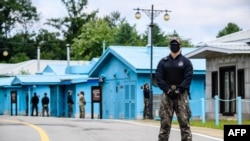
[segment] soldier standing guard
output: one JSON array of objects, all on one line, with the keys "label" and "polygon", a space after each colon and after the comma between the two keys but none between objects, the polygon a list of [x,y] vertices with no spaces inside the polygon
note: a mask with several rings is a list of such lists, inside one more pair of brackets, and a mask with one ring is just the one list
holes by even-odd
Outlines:
[{"label": "soldier standing guard", "polygon": [[143,88],[144,102],[144,108],[143,115],[143,119],[148,119],[149,118],[150,108],[149,110],[150,106],[149,108],[150,102],[149,98],[150,92],[149,87],[147,83],[145,83],[142,88]]},{"label": "soldier standing guard", "polygon": [[72,117],[73,110],[73,106],[74,102],[72,96],[72,92],[70,89],[68,92],[68,102],[67,100],[68,104],[68,117]]},{"label": "soldier standing guard", "polygon": [[159,114],[161,119],[160,126],[159,141],[168,141],[174,112],[176,113],[180,128],[181,134],[181,141],[192,141],[192,136],[189,121],[191,117],[191,111],[189,105],[189,90],[193,74],[193,67],[191,62],[188,58],[184,57],[181,53],[181,43],[179,39],[175,38],[170,41],[170,47],[171,53],[167,56],[160,60],[157,66],[156,73],[156,77],[157,83],[160,88],[163,92],[160,108]]},{"label": "soldier standing guard", "polygon": [[35,92],[31,100],[32,106],[31,116],[33,116],[34,112],[35,109],[36,115],[37,117],[38,115],[38,108],[39,98],[36,93],[37,92]]},{"label": "soldier standing guard", "polygon": [[42,116],[44,116],[45,111],[48,118],[49,116],[49,104],[48,106],[49,102],[49,98],[47,97],[47,93],[44,93],[44,97],[42,99],[42,108],[43,106],[42,112]]},{"label": "soldier standing guard", "polygon": [[85,107],[86,103],[84,95],[84,91],[81,91],[79,95],[79,104],[80,118],[85,118]]}]

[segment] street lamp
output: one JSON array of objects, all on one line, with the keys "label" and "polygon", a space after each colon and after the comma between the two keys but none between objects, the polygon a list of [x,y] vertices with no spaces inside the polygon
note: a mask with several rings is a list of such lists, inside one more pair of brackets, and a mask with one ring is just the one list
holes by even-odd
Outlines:
[{"label": "street lamp", "polygon": [[150,25],[149,25],[151,33],[150,50],[150,113],[149,118],[153,119],[153,96],[152,83],[153,79],[152,70],[153,50],[153,30],[154,22],[154,18],[158,16],[160,13],[165,12],[164,19],[166,21],[168,21],[170,19],[170,15],[169,17],[168,12],[172,12],[171,11],[165,10],[154,10],[154,6],[153,4],[151,9],[140,9],[138,8],[133,10],[137,10],[136,15],[135,13],[135,18],[138,19],[142,18],[141,17],[141,15],[140,11],[144,12],[149,18],[150,16],[151,21]]},{"label": "street lamp", "polygon": [[[0,48],[0,50],[2,54],[0,59],[1,59],[5,60],[9,54],[8,49],[9,48]],[[2,59],[2,57],[3,57],[3,58]]]},{"label": "street lamp", "polygon": [[2,51],[2,56],[7,57],[9,55],[8,48],[0,48],[0,51]]},{"label": "street lamp", "polygon": [[4,57],[8,56],[8,51],[6,50],[3,51],[3,56],[6,56]]}]

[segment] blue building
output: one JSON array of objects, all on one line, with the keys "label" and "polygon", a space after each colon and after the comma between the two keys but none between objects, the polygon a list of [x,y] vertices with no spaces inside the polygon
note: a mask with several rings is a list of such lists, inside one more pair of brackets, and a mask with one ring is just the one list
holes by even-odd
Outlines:
[{"label": "blue building", "polygon": [[[68,114],[67,106],[67,102],[68,90],[71,90],[73,93],[73,99],[75,103],[73,110],[73,115],[76,116],[79,114],[78,99],[77,95],[80,91],[84,90],[86,94],[86,98],[87,102],[86,109],[90,109],[90,97],[87,93],[91,93],[91,89],[88,89],[94,86],[98,86],[99,82],[98,78],[89,78],[85,72],[88,71],[95,59],[87,65],[78,65],[74,66],[58,65],[48,65],[41,73],[34,75],[17,75],[13,77],[0,78],[0,103],[1,107],[0,110],[0,114],[15,115],[31,115],[31,106],[30,101],[32,96],[36,92],[39,97],[39,112],[41,112],[42,108],[41,100],[45,92],[50,99],[49,107],[50,115],[58,117],[66,117]],[[38,114],[41,115],[41,113]]]},{"label": "blue building", "polygon": [[[74,116],[78,117],[79,113],[77,93],[84,89],[85,93],[85,97],[87,101],[86,108],[86,118],[122,119],[142,119],[143,115],[143,95],[141,87],[144,83],[150,83],[150,48],[148,47],[120,46],[110,46],[99,59],[95,57],[89,64],[68,66],[64,65],[48,65],[41,73],[33,75],[19,75],[12,77],[4,78],[0,78],[0,114],[11,114],[26,115],[26,110],[30,116],[30,99],[34,92],[38,93],[41,99],[44,93],[47,93],[51,101],[49,105],[51,116],[64,117],[67,115],[67,106],[66,102],[67,94],[68,89],[73,91],[73,98],[75,102],[74,107]],[[201,103],[200,99],[205,97],[205,59],[190,59],[194,67],[194,75],[191,87],[191,106],[193,117],[201,117]],[[155,69],[160,59],[164,57],[170,53],[168,47],[154,47],[152,65],[153,81],[153,116],[157,117],[162,92],[157,86],[154,77]],[[186,54],[196,49],[195,48],[182,48],[182,54]],[[16,96],[16,103],[12,103],[12,96]],[[40,101],[39,106],[41,112],[41,103]]]},{"label": "blue building", "polygon": [[[100,58],[96,64],[89,73],[89,77],[98,77],[103,81],[99,84],[102,88],[103,100],[103,118],[126,119],[142,119],[143,115],[143,95],[141,87],[144,83],[150,83],[150,47],[114,46],[110,46],[106,51]],[[200,99],[205,97],[205,59],[191,59],[194,67],[194,75],[191,87],[191,95],[193,102],[191,102],[193,117],[200,117],[201,113],[201,103]],[[158,116],[158,112],[162,91],[157,87],[155,79],[155,70],[159,60],[169,54],[170,52],[168,47],[154,47],[152,64],[153,82],[152,91],[153,89],[153,116],[156,117]],[[195,50],[195,48],[182,48],[182,52],[184,55],[189,52]]]}]

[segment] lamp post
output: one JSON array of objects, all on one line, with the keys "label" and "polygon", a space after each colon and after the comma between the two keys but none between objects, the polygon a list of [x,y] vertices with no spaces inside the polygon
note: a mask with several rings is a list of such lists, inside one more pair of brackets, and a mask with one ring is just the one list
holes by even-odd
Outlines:
[{"label": "lamp post", "polygon": [[150,113],[149,118],[153,119],[153,92],[152,87],[153,77],[152,70],[153,62],[152,64],[153,58],[153,30],[154,22],[154,18],[158,16],[160,13],[165,12],[164,19],[166,21],[168,21],[170,19],[170,15],[169,17],[168,12],[172,12],[168,10],[156,10],[154,9],[154,5],[152,5],[151,9],[142,9],[138,8],[133,10],[137,10],[136,15],[135,13],[135,18],[138,19],[142,18],[141,17],[141,15],[140,11],[144,12],[148,17],[150,17],[151,22],[150,23],[149,27],[150,27],[151,34],[150,43]]}]

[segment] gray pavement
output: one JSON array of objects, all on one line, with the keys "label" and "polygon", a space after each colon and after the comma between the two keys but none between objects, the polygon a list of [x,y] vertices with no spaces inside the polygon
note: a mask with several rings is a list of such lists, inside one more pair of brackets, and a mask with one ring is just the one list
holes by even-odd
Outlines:
[{"label": "gray pavement", "polygon": [[[125,140],[136,141],[140,140],[151,141],[156,141],[157,139],[160,124],[159,121],[153,120],[108,120],[88,119],[68,118],[46,117],[12,116],[0,116],[0,130],[1,134],[0,139],[2,141],[12,141],[22,139],[26,141],[34,141],[34,137],[38,141],[39,136],[41,137],[41,141],[57,141],[55,140],[66,141],[70,140],[79,141],[96,141],[100,140],[107,141],[115,141],[118,139],[121,141],[127,141]],[[221,130],[197,127],[191,127],[194,141],[222,141],[223,135],[223,131]],[[173,125],[170,136],[170,141],[175,141],[180,140],[180,134],[178,125]]]},{"label": "gray pavement", "polygon": [[[223,130],[209,128],[201,127],[192,126],[191,129],[192,133],[202,134],[213,137],[218,138],[224,139],[223,138],[224,135]],[[135,122],[137,122],[147,124],[160,125],[159,121],[155,120],[135,120]],[[172,128],[177,129],[179,129],[179,125],[173,124],[172,123]]]}]

